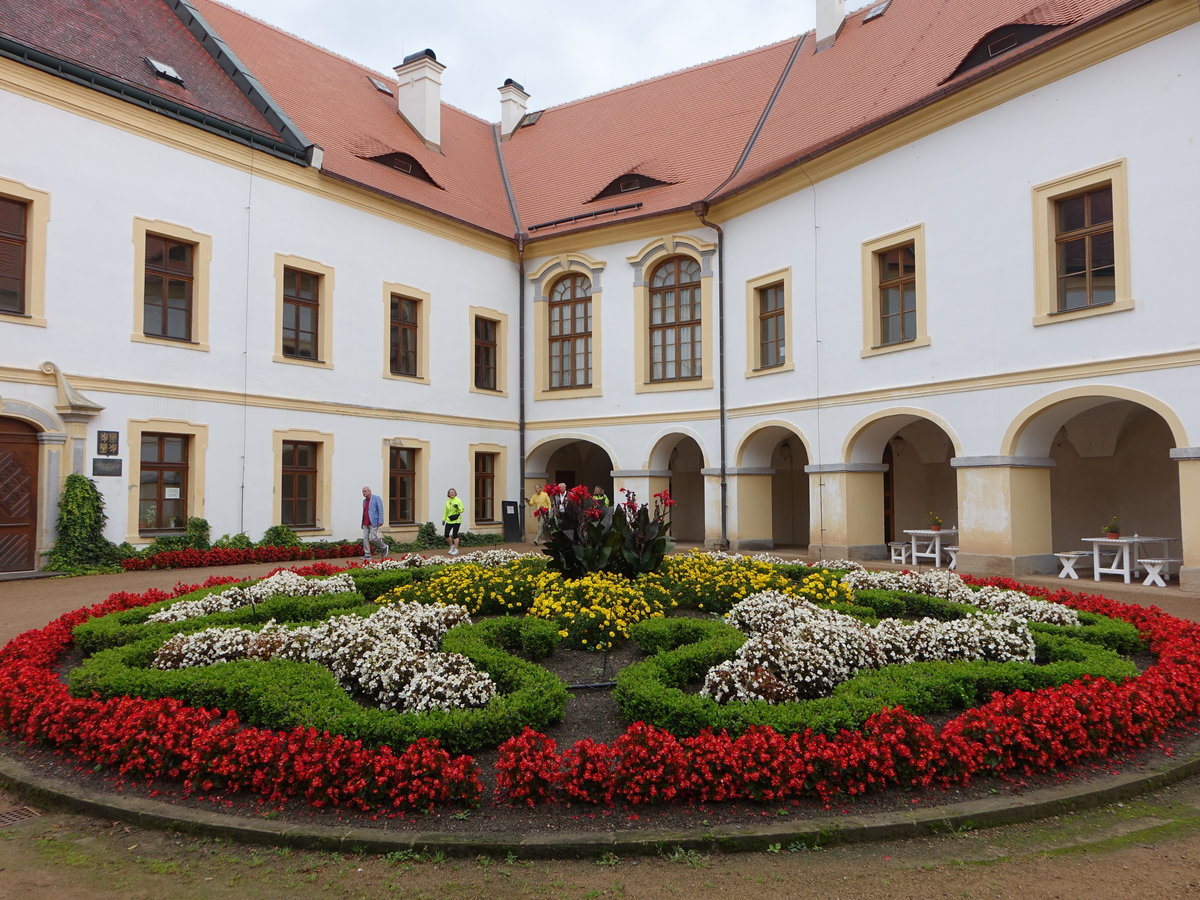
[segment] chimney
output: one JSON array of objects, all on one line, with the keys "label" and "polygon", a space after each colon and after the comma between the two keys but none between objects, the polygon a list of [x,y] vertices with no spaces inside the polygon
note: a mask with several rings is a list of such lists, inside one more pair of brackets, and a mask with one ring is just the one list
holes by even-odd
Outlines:
[{"label": "chimney", "polygon": [[526,112],[529,96],[520,84],[509,77],[499,89],[501,97],[501,137],[507,137],[516,129]]},{"label": "chimney", "polygon": [[440,145],[441,103],[440,95],[441,74],[446,67],[438,62],[432,50],[426,49],[405,57],[403,64],[394,68],[398,81],[397,95],[399,112],[431,148],[438,149]]},{"label": "chimney", "polygon": [[816,12],[816,25],[815,29],[816,47],[816,53],[824,50],[833,45],[845,17],[845,0],[815,0]]}]

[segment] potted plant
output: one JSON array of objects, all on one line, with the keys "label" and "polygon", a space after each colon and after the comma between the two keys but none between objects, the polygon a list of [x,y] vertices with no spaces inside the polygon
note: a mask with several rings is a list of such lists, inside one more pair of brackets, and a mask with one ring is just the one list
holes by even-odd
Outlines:
[{"label": "potted plant", "polygon": [[933,531],[940,531],[942,526],[943,520],[939,515],[932,511],[928,513],[927,522],[929,529]]},{"label": "potted plant", "polygon": [[1113,515],[1108,522],[1102,529],[1104,536],[1113,539],[1120,538],[1120,524],[1117,516]]}]

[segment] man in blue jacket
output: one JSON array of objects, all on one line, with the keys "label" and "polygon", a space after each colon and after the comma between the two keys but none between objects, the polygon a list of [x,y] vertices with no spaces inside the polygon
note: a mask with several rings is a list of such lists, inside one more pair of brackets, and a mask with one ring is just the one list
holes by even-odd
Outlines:
[{"label": "man in blue jacket", "polygon": [[364,486],[362,490],[363,501],[362,514],[363,545],[364,561],[371,561],[373,557],[373,548],[378,547],[383,557],[388,556],[388,548],[386,543],[380,538],[378,530],[383,521],[383,506],[381,497],[373,494],[370,487]]}]

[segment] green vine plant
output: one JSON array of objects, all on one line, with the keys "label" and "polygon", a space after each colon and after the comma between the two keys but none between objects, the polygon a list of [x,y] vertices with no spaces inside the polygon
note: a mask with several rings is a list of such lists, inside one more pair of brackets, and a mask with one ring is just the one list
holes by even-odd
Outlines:
[{"label": "green vine plant", "polygon": [[103,531],[107,518],[102,497],[94,481],[79,474],[67,475],[59,503],[57,539],[47,558],[47,567],[53,570],[73,574],[114,569],[126,553],[122,546],[115,545],[104,536]]}]

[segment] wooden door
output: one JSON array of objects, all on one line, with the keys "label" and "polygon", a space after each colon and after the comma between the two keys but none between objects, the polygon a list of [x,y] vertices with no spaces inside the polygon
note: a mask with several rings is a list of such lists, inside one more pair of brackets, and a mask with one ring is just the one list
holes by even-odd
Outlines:
[{"label": "wooden door", "polygon": [[0,418],[0,572],[28,571],[35,568],[36,558],[37,497],[39,448],[36,431],[30,426],[16,420]]}]

